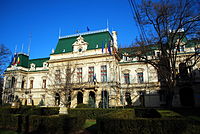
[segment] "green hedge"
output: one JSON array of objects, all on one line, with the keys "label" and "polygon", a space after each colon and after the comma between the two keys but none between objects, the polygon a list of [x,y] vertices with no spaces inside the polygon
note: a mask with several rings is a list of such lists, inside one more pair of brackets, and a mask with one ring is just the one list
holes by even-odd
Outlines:
[{"label": "green hedge", "polygon": [[23,106],[19,108],[2,107],[0,109],[0,113],[3,114],[19,114],[34,115],[52,115],[59,114],[59,107],[37,107],[27,106]]},{"label": "green hedge", "polygon": [[121,109],[109,109],[93,108],[76,108],[74,109],[70,109],[68,110],[69,114],[74,116],[83,117],[86,119],[96,119],[96,118],[101,116],[107,113],[113,112],[117,112],[123,110]]},{"label": "green hedge", "polygon": [[161,115],[156,109],[148,108],[135,108],[135,115],[136,117],[149,118],[160,118],[161,116]]},{"label": "green hedge", "polygon": [[91,107],[87,104],[79,104],[75,107],[78,108],[89,108]]},{"label": "green hedge", "polygon": [[44,134],[42,133],[49,134],[61,134],[65,133],[66,134],[72,132],[72,131],[81,129],[83,125],[85,122],[85,120],[80,118],[75,117],[67,115],[62,115],[44,116],[33,115],[29,117],[29,128],[28,132],[31,133],[39,133]]},{"label": "green hedge", "polygon": [[[112,118],[114,119],[98,119],[97,121],[98,133],[101,134],[114,134],[112,133],[119,134],[123,133],[130,134],[172,134],[176,133],[177,134],[181,134],[184,132],[190,132],[190,128],[191,127],[187,128],[188,120],[181,118],[177,119],[169,118],[171,119],[158,118],[154,118],[150,119],[144,118],[124,119],[116,119]],[[200,130],[199,129],[195,129],[196,133]]]},{"label": "green hedge", "polygon": [[66,134],[76,130],[78,130],[82,128],[85,122],[85,119],[83,118],[74,117],[69,115],[54,115],[48,116],[30,115],[26,115],[22,116],[18,114],[17,115],[13,114],[0,114],[0,128],[13,130],[16,131],[26,133],[30,133],[41,134],[45,133],[46,134]]},{"label": "green hedge", "polygon": [[0,114],[0,128],[8,129],[16,131],[21,131],[21,127],[22,121],[21,115],[17,114]]},{"label": "green hedge", "polygon": [[61,108],[57,107],[34,107],[30,109],[27,111],[28,112],[24,114],[33,115],[54,115],[59,114],[59,109]]},{"label": "green hedge", "polygon": [[23,106],[19,108],[12,108],[9,106],[5,106],[7,107],[1,107],[0,110],[0,114],[23,114],[28,112],[26,111],[28,111],[32,108],[34,107],[28,106]]},{"label": "green hedge", "polygon": [[[175,134],[173,133],[180,134],[196,134],[200,132],[200,123],[195,121],[189,120],[180,116],[179,116],[173,112],[167,111],[162,112],[162,110],[158,111],[163,116],[160,118],[151,118],[147,116],[147,118],[142,117],[137,117],[138,115],[140,116],[144,115],[145,117],[147,114],[141,109],[137,111],[135,108],[135,112],[139,112],[140,110],[143,111],[139,114],[134,113],[134,111],[130,110],[125,110],[120,112],[114,113],[105,114],[104,116],[97,118],[97,122],[98,134],[114,134],[112,133],[119,134],[125,133],[128,134],[133,134],[131,133],[138,134]],[[147,112],[149,112],[148,109]]]}]

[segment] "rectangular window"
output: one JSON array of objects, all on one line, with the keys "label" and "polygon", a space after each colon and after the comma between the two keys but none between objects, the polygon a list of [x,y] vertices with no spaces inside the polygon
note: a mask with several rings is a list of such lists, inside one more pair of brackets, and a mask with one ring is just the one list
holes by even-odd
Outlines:
[{"label": "rectangular window", "polygon": [[82,68],[77,68],[77,78],[79,83],[83,82],[82,81]]},{"label": "rectangular window", "polygon": [[183,52],[184,50],[184,45],[181,45],[180,48],[180,52]]},{"label": "rectangular window", "polygon": [[11,88],[15,88],[16,86],[16,84],[17,80],[13,77],[12,76],[11,83]]},{"label": "rectangular window", "polygon": [[144,82],[143,77],[143,72],[139,72],[138,74],[137,72],[138,82],[139,83],[143,83]]},{"label": "rectangular window", "polygon": [[104,65],[102,66],[101,67],[101,81],[103,82],[107,82],[107,67],[108,66]]},{"label": "rectangular window", "polygon": [[94,67],[89,67],[88,70],[88,80],[89,82],[93,82],[94,80],[93,81],[94,77]]},{"label": "rectangular window", "polygon": [[195,48],[195,51],[198,53],[200,53],[200,47],[196,47],[198,48]]},{"label": "rectangular window", "polygon": [[22,90],[23,88],[24,90],[25,80],[22,80],[21,86]]},{"label": "rectangular window", "polygon": [[11,80],[8,80],[6,84],[6,88],[11,88]]},{"label": "rectangular window", "polygon": [[56,70],[55,75],[55,80],[57,84],[61,82],[60,71],[61,70]]},{"label": "rectangular window", "polygon": [[130,80],[129,73],[125,73],[124,75],[124,79],[126,84],[130,84]]},{"label": "rectangular window", "polygon": [[33,87],[33,80],[30,80],[30,89],[34,88]]},{"label": "rectangular window", "polygon": [[42,88],[45,89],[46,87],[46,79],[43,79]]},{"label": "rectangular window", "polygon": [[160,57],[160,52],[157,52],[157,57]]}]

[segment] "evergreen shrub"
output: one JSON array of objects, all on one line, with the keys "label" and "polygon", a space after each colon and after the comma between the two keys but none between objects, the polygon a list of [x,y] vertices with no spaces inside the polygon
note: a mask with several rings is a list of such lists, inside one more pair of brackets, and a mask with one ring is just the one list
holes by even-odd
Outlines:
[{"label": "evergreen shrub", "polygon": [[1,107],[0,110],[0,114],[19,114],[34,115],[51,115],[58,114],[59,112],[59,107],[41,107],[27,106],[23,106],[19,108],[3,107]]},{"label": "evergreen shrub", "polygon": [[69,114],[74,116],[83,117],[86,119],[96,119],[96,118],[108,113],[113,112],[121,111],[121,109],[109,109],[93,108],[76,108],[74,109],[70,109],[68,110]]},{"label": "evergreen shrub", "polygon": [[28,110],[26,114],[31,115],[52,115],[59,114],[59,109],[61,108],[57,107],[33,107],[35,108],[31,108],[29,111]]},{"label": "evergreen shrub", "polygon": [[79,118],[67,115],[57,115],[45,116],[33,115],[29,117],[29,128],[28,132],[31,133],[37,133],[44,134],[42,133],[49,134],[61,134],[65,133],[66,134],[72,132],[72,131],[81,129],[85,121],[83,118]]},{"label": "evergreen shrub", "polygon": [[[174,113],[174,112],[170,113],[170,111],[161,112],[162,110],[159,111],[160,118],[151,115],[149,116],[150,112],[154,113],[152,114],[157,116],[157,112],[156,115],[152,109],[135,109],[135,113],[134,115],[134,111],[129,110],[129,111],[124,110],[124,111],[113,113],[106,114],[102,116],[97,118],[97,124],[98,134],[111,134],[115,133],[116,134],[120,134],[124,133],[129,134],[135,133],[136,134],[175,134],[173,133],[180,134],[191,134],[191,133],[195,134],[200,132],[200,123],[196,121],[190,120],[186,118],[181,117]],[[147,113],[144,112],[146,111]]]},{"label": "evergreen shrub", "polygon": [[135,108],[135,113],[136,117],[147,118],[160,118],[161,116],[159,112],[155,109],[141,108]]},{"label": "evergreen shrub", "polygon": [[0,128],[8,129],[16,131],[21,131],[21,127],[22,121],[21,115],[17,114],[0,114]]},{"label": "evergreen shrub", "polygon": [[87,104],[79,104],[74,108],[89,108],[91,107]]}]

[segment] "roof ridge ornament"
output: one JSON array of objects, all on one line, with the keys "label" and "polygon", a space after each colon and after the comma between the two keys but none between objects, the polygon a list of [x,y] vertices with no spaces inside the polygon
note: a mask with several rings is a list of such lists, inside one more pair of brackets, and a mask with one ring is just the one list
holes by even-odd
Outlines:
[{"label": "roof ridge ornament", "polygon": [[84,41],[84,38],[80,35],[72,45],[75,46],[76,45],[77,46],[84,45],[88,45],[88,43]]},{"label": "roof ridge ornament", "polygon": [[106,28],[106,29],[99,30],[95,31],[84,32],[82,33],[74,34],[66,36],[59,37],[59,39],[61,39],[73,37],[84,35],[92,34],[104,32],[108,31],[110,30]]}]

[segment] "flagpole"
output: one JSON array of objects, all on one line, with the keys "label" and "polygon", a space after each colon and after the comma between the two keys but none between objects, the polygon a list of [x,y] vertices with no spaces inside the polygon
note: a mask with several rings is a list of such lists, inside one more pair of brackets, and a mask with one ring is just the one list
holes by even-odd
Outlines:
[{"label": "flagpole", "polygon": [[23,45],[25,44],[22,44],[21,51],[22,54],[23,52]]},{"label": "flagpole", "polygon": [[30,33],[29,38],[28,53],[28,56],[30,56],[30,49],[32,38],[32,33]]},{"label": "flagpole", "polygon": [[59,28],[59,39],[61,36],[61,28]]},{"label": "flagpole", "polygon": [[14,54],[16,54],[17,48],[17,44],[16,44],[14,52]]},{"label": "flagpole", "polygon": [[107,18],[107,31],[109,31],[109,23]]}]

